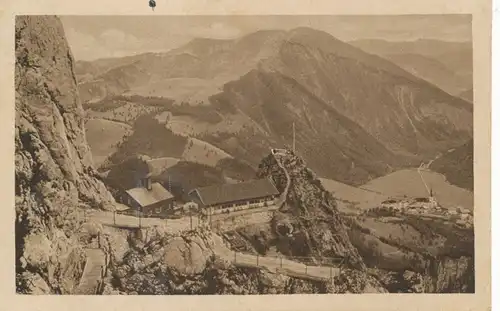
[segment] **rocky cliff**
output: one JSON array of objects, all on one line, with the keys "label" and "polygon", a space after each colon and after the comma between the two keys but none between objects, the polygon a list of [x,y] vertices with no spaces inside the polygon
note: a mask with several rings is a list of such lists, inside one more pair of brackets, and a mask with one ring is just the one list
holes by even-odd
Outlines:
[{"label": "rocky cliff", "polygon": [[475,293],[474,258],[467,256],[462,256],[457,258],[445,257],[434,260],[428,269],[425,280],[425,292],[430,293]]},{"label": "rocky cliff", "polygon": [[463,256],[458,258],[447,257],[428,260],[424,263],[427,267],[426,271],[418,272],[409,270],[399,271],[378,271],[380,281],[389,292],[398,293],[475,293],[474,260],[470,257]]},{"label": "rocky cliff", "polygon": [[112,208],[113,198],[96,176],[84,130],[83,110],[80,102],[74,72],[74,63],[60,20],[53,16],[17,16],[15,28],[15,88],[16,92],[15,149],[16,243],[16,283],[18,293],[70,293],[77,282],[84,259],[82,246],[75,235],[80,221],[77,212],[77,207],[98,208]]},{"label": "rocky cliff", "polygon": [[275,221],[275,230],[279,232],[281,227],[289,227],[292,234],[283,234],[278,237],[277,248],[286,255],[301,256],[313,256],[320,261],[324,258],[343,256],[351,267],[362,270],[366,268],[362,258],[355,247],[351,243],[337,208],[335,199],[323,186],[320,181],[301,158],[292,154],[277,159],[271,154],[263,160],[259,168],[258,177],[271,177],[280,191],[286,191],[287,178],[286,173],[277,161],[281,163],[288,173],[290,180],[284,206],[276,216]]}]

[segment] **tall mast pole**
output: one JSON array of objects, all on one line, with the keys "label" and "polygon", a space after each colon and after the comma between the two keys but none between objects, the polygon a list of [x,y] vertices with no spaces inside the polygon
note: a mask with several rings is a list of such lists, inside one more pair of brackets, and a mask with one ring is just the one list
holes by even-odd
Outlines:
[{"label": "tall mast pole", "polygon": [[293,122],[293,145],[292,150],[293,148],[293,152],[295,152],[295,122]]}]

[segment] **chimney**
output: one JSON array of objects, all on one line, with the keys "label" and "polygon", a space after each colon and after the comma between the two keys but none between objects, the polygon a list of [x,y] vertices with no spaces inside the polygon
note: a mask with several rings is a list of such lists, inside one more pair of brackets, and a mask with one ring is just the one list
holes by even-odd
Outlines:
[{"label": "chimney", "polygon": [[150,176],[146,176],[144,179],[144,186],[147,190],[151,190],[152,189],[151,180]]}]

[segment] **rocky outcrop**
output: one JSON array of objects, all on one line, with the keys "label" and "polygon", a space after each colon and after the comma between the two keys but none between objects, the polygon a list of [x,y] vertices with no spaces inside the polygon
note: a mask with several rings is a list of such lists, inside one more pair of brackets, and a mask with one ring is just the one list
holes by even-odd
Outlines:
[{"label": "rocky outcrop", "polygon": [[113,199],[103,184],[96,176],[84,130],[84,116],[78,93],[73,66],[73,57],[66,41],[62,25],[59,19],[53,16],[17,16],[15,28],[15,88],[16,92],[15,151],[16,238],[17,279],[17,291],[27,293],[70,293],[78,280],[78,270],[82,264],[82,246],[74,233],[78,229],[81,220],[77,212],[79,205],[91,208],[113,208]]},{"label": "rocky outcrop", "polygon": [[385,272],[378,271],[378,277],[380,282],[386,287],[389,292],[394,293],[425,293],[424,281],[424,277],[419,273],[407,270],[404,271],[383,271]]},{"label": "rocky outcrop", "polygon": [[207,228],[201,227],[194,231],[186,232],[177,236],[173,236],[160,231],[156,228],[145,229],[140,232],[132,233],[129,238],[130,248],[124,256],[123,261],[112,265],[113,275],[108,281],[104,290],[104,294],[153,294],[157,295],[170,294],[257,294],[332,293],[341,292],[345,293],[386,292],[376,280],[359,271],[345,271],[333,284],[327,281],[313,280],[287,276],[263,268],[249,267],[237,267],[219,255],[230,251],[219,236],[212,232]]},{"label": "rocky outcrop", "polygon": [[356,270],[348,269],[344,269],[339,276],[335,277],[335,285],[336,293],[352,293],[356,294],[363,293],[388,293],[387,289],[377,279],[370,275],[366,273]]},{"label": "rocky outcrop", "polygon": [[[279,234],[280,251],[286,255],[299,256],[311,256],[318,259],[341,256],[346,258],[348,265],[356,269],[364,270],[366,267],[356,248],[351,244],[343,223],[336,206],[336,202],[332,195],[322,185],[320,181],[300,157],[293,154],[289,154],[279,157],[290,178],[290,184],[284,205],[273,223],[276,228],[285,227],[293,227],[291,234]],[[273,155],[269,155],[260,163],[258,177],[271,177],[280,191],[284,191],[288,183],[288,179],[283,170]]]},{"label": "rocky outcrop", "polygon": [[463,256],[458,258],[452,258],[448,257],[431,259],[426,261],[427,268],[423,271],[418,272],[409,270],[395,271],[378,271],[378,279],[390,293],[474,293],[475,289],[474,266],[473,260],[469,257]]},{"label": "rocky outcrop", "polygon": [[430,264],[424,276],[423,284],[425,292],[436,293],[473,293],[475,290],[475,276],[474,261],[472,257],[462,256],[458,258],[447,257],[434,259]]},{"label": "rocky outcrop", "polygon": [[208,250],[201,239],[197,238],[187,241],[180,237],[177,237],[168,242],[165,248],[162,260],[164,264],[178,271],[181,271],[188,274],[194,274],[199,273],[204,270],[208,259],[213,253]]}]

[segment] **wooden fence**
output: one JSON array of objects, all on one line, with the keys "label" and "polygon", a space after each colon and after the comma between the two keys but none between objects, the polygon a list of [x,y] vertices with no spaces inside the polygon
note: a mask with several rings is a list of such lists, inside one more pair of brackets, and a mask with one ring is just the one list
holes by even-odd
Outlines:
[{"label": "wooden fence", "polygon": [[231,262],[237,266],[244,267],[264,268],[271,271],[288,275],[294,277],[333,282],[335,276],[339,276],[345,263],[345,259],[342,257],[325,257],[319,258],[311,257],[289,256],[265,256],[245,253],[241,253],[234,251]]}]

